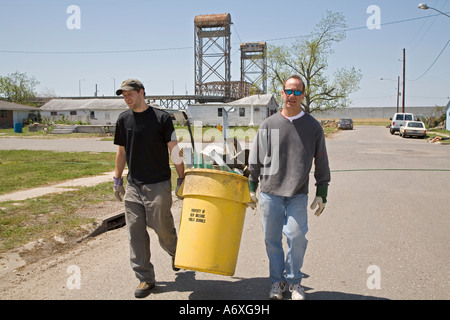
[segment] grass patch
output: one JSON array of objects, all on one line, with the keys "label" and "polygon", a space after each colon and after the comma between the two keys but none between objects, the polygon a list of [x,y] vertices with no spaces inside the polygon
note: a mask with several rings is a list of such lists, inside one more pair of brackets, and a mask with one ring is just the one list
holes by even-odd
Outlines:
[{"label": "grass patch", "polygon": [[95,219],[77,216],[75,212],[85,206],[94,205],[97,203],[108,201],[116,201],[112,190],[111,183],[103,183],[93,187],[85,187],[78,190],[55,194],[48,195],[37,198],[20,201],[10,201],[0,203],[0,252],[15,248],[37,239],[51,240],[56,235],[67,238],[79,236],[86,232],[83,226],[94,222]]},{"label": "grass patch", "polygon": [[441,134],[443,136],[450,136],[450,131],[448,130],[438,130],[434,129],[436,130],[429,131],[429,133]]},{"label": "grass patch", "polygon": [[434,130],[432,131],[427,131],[427,137],[430,139],[432,139],[436,137],[440,137],[443,139],[439,141],[441,144],[450,145],[450,131],[446,130]]},{"label": "grass patch", "polygon": [[390,121],[389,119],[379,118],[376,118],[372,119],[353,119],[355,127],[356,126],[362,125],[367,126],[381,126],[385,127],[390,125]]},{"label": "grass patch", "polygon": [[[89,208],[98,204],[112,201],[116,202],[112,186],[112,179],[111,182],[102,183],[92,187],[82,187],[75,191],[69,191],[59,194],[51,194],[36,198],[19,201],[10,201],[0,202],[0,253],[12,249],[19,247],[31,241],[42,239],[47,242],[52,241],[53,237],[56,235],[66,238],[79,238],[87,235],[88,231],[83,227],[96,221],[92,218],[87,218],[83,216],[78,216],[77,211],[86,207]],[[172,169],[172,191],[175,189],[177,176],[175,169]],[[126,186],[126,177],[123,182]]]},{"label": "grass patch", "polygon": [[105,172],[114,170],[115,154],[106,152],[100,153],[78,152],[63,152],[43,151],[21,150],[0,150],[0,175],[2,179],[0,186],[0,194],[3,194],[18,190],[41,186],[52,183],[88,176],[93,176]]},{"label": "grass patch", "polygon": [[324,132],[324,133],[326,137],[331,134],[337,131],[339,129],[336,127],[325,127],[323,128]]},{"label": "grass patch", "polygon": [[[12,249],[19,247],[31,241],[42,239],[47,242],[51,242],[55,234],[64,238],[78,238],[87,235],[88,232],[83,227],[94,222],[94,219],[80,216],[76,214],[78,210],[98,204],[110,201],[117,201],[112,190],[112,182],[107,182],[91,187],[84,187],[74,191],[70,191],[59,194],[52,194],[36,198],[19,201],[9,201],[0,203],[0,253]],[[172,190],[175,189],[177,176],[175,170],[172,170]],[[124,182],[126,185],[126,178]]]}]

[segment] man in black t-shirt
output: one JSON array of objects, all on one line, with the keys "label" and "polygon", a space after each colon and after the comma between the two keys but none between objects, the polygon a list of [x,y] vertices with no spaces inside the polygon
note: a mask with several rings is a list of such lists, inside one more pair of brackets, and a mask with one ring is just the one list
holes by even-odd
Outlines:
[{"label": "man in black t-shirt", "polygon": [[[141,82],[135,79],[128,79],[123,82],[120,89],[116,91],[116,95],[123,95],[125,101],[130,109],[120,114],[116,124],[114,143],[119,146],[116,156],[114,183],[115,194],[120,200],[124,200],[126,224],[130,243],[130,259],[131,265],[140,283],[135,292],[135,296],[139,298],[147,296],[155,285],[155,277],[153,265],[150,261],[150,240],[147,230],[147,226],[155,230],[161,246],[172,258],[172,268],[177,271],[173,264],[177,240],[177,236],[171,211],[172,200],[171,185],[171,170],[169,164],[169,150],[178,175],[177,188],[181,185],[184,178],[184,164],[181,159],[172,120],[167,112],[148,106],[145,102],[145,89]],[[126,164],[128,165],[127,185],[125,190],[123,186],[122,174]]]}]

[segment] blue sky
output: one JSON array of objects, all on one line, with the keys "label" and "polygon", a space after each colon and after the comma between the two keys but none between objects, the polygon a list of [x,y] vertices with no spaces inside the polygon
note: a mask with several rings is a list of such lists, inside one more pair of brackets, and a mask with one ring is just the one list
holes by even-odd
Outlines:
[{"label": "blue sky", "polygon": [[[110,0],[0,0],[0,76],[18,71],[33,76],[40,82],[37,90],[40,95],[50,92],[60,96],[78,96],[80,88],[82,96],[93,96],[97,83],[98,95],[110,96],[125,78],[135,77],[141,79],[146,87],[147,94],[174,94],[194,93],[194,19],[196,15],[230,13],[232,21],[231,51],[232,80],[240,80],[240,42],[266,41],[273,45],[290,44],[298,37],[308,35],[327,10],[344,13],[348,27],[346,39],[334,47],[334,53],[329,59],[329,75],[341,67],[354,67],[362,71],[361,89],[352,95],[353,106],[396,106],[397,77],[402,75],[402,50],[406,48],[406,106],[445,105],[450,98],[450,44],[442,51],[450,39],[450,18],[431,10],[417,9],[420,0],[370,0],[313,1],[233,0],[222,1],[208,0]],[[369,30],[366,23],[372,14],[366,11],[371,4],[380,7],[381,28]],[[65,22],[72,16],[66,10],[71,4],[80,7],[80,29],[69,29]],[[426,4],[444,12],[450,12],[450,0],[429,0]]]}]

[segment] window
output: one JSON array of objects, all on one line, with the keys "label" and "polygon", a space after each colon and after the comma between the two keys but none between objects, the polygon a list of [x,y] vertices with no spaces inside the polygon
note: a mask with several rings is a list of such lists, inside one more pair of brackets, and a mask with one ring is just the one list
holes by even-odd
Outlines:
[{"label": "window", "polygon": [[90,119],[95,119],[95,113],[96,112],[92,111],[90,113]]},{"label": "window", "polygon": [[51,116],[57,116],[57,112],[55,111],[51,111]]},{"label": "window", "polygon": [[70,115],[77,115],[77,111],[70,111]]},{"label": "window", "polygon": [[406,114],[405,117],[406,122],[407,121],[411,121],[412,119],[412,115],[410,115]]},{"label": "window", "polygon": [[222,117],[222,108],[218,108],[218,117]]},{"label": "window", "polygon": [[239,116],[241,117],[245,117],[245,108],[239,108]]},{"label": "window", "polygon": [[0,113],[0,117],[5,118],[7,117],[7,112],[5,110],[1,110]]},{"label": "window", "polygon": [[409,124],[408,122],[408,127],[423,128],[423,124],[419,122],[410,122]]},{"label": "window", "polygon": [[402,114],[398,114],[395,120],[403,120],[404,115]]}]

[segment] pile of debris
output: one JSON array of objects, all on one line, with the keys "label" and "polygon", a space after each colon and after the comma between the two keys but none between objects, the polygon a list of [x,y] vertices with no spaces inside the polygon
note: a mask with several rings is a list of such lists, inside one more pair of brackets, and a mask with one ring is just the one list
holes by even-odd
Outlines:
[{"label": "pile of debris", "polygon": [[327,127],[336,128],[338,127],[338,123],[334,120],[321,120],[321,123],[322,127]]},{"label": "pile of debris", "polygon": [[432,143],[440,142],[443,138],[441,136],[437,136],[433,138],[429,138],[428,137],[427,142]]},{"label": "pile of debris", "polygon": [[445,130],[446,128],[446,122],[444,121],[442,122],[440,122],[436,127],[430,128],[428,129],[431,130]]}]

